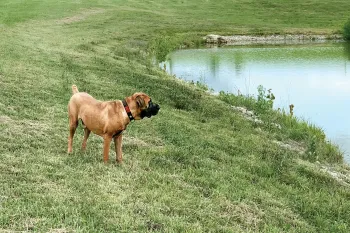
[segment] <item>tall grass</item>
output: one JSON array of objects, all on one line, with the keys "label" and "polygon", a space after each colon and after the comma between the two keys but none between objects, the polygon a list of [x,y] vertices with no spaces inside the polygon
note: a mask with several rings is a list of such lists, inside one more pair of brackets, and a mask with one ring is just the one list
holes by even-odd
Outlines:
[{"label": "tall grass", "polygon": [[[273,101],[274,97],[272,92],[267,93],[265,88],[259,85],[258,90],[258,97],[238,95],[222,92],[219,93],[219,98],[233,106],[245,106],[248,110],[252,110],[263,122],[262,125],[266,131],[273,133],[278,140],[291,140],[301,142],[305,142],[305,145],[307,152],[304,157],[305,158],[311,161],[321,160],[325,160],[329,162],[340,162],[343,158],[337,147],[330,145],[330,142],[327,142],[325,134],[321,128],[295,116],[290,113],[288,113],[284,110],[273,110]],[[275,126],[277,122],[278,127]]]}]

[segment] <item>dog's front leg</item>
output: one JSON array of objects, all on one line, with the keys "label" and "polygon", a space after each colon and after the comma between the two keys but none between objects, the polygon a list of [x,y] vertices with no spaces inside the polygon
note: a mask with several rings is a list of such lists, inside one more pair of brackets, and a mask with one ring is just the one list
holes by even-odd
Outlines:
[{"label": "dog's front leg", "polygon": [[108,135],[106,135],[102,138],[104,138],[104,144],[103,153],[103,157],[104,163],[107,163],[109,156],[109,151],[110,145],[112,138],[112,136]]},{"label": "dog's front leg", "polygon": [[115,150],[116,154],[116,160],[118,163],[122,163],[122,133],[120,133],[120,134],[114,137]]}]

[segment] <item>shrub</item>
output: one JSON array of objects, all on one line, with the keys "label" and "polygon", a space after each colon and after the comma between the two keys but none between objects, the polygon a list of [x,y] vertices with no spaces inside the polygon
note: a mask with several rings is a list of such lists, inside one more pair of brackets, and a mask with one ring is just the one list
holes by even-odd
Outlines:
[{"label": "shrub", "polygon": [[166,56],[171,52],[177,49],[181,43],[180,42],[178,37],[173,36],[159,35],[152,40],[150,44],[149,50],[154,54],[157,61],[161,62],[166,60]]},{"label": "shrub", "polygon": [[345,39],[350,41],[350,17],[346,23],[345,22],[343,33]]}]

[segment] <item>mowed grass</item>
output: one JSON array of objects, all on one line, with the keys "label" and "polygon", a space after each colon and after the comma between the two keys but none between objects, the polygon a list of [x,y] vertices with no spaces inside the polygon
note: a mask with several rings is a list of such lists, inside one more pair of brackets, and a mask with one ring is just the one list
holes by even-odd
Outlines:
[{"label": "mowed grass", "polygon": [[[271,113],[260,115],[266,124],[258,125],[247,120],[231,108],[231,104],[242,105],[254,110],[256,105],[253,100],[227,95],[216,97],[193,85],[182,82],[160,70],[154,62],[154,55],[165,52],[183,43],[188,46],[195,46],[204,35],[211,33],[225,34],[242,33],[337,33],[349,16],[350,8],[349,1],[249,1],[127,1],[51,1],[1,1],[0,7],[0,232],[150,232],[154,231],[167,232],[350,232],[350,192],[348,179],[336,180],[321,168],[328,167],[348,175],[350,169],[344,165],[337,149],[324,140],[321,130],[283,114]],[[124,165],[116,165],[113,149],[107,166],[102,161],[102,139],[94,134],[90,136],[86,153],[80,150],[83,134],[81,125],[76,132],[73,154],[66,154],[68,130],[67,104],[70,97],[72,84],[101,100],[121,99],[137,91],[147,92],[162,108],[156,117],[131,123],[123,136]],[[282,147],[276,141],[297,144],[301,152]],[[281,129],[271,127],[271,120],[281,125]]]}]

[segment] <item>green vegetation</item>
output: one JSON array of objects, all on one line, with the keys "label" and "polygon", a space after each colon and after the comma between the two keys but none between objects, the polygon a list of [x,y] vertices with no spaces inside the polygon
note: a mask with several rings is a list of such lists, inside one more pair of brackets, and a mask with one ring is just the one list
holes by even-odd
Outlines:
[{"label": "green vegetation", "polygon": [[[0,6],[0,232],[30,231],[39,232],[242,232],[349,232],[350,202],[349,168],[342,164],[342,159],[337,149],[326,141],[321,130],[282,112],[269,111],[261,100],[228,94],[213,96],[203,90],[203,86],[185,83],[168,75],[154,64],[154,57],[161,59],[170,51],[181,46],[198,46],[203,36],[210,33],[224,34],[275,33],[337,33],[343,24],[343,19],[349,15],[350,1],[340,0],[335,4],[327,0],[267,1],[204,1],[114,1],[110,0],[62,1],[36,1],[2,0]],[[76,132],[73,155],[66,154],[68,130],[67,105],[73,83],[96,98],[105,100],[120,99],[137,91],[147,92],[162,107],[157,117],[132,123],[124,135],[124,163],[121,167],[112,161],[107,165],[102,164],[102,139],[94,135],[90,136],[86,153],[79,151],[83,133],[81,126]],[[260,124],[246,119],[230,105],[244,106],[251,110],[264,109],[258,116],[264,123]],[[327,170],[339,175],[337,179],[329,175]],[[272,125],[277,122],[282,128]]]}]

